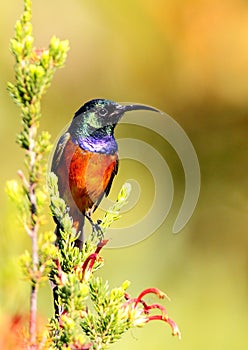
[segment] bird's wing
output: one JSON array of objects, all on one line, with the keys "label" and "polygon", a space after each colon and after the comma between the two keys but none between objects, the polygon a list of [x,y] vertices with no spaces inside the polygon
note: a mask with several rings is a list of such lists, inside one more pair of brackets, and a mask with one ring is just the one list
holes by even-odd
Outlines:
[{"label": "bird's wing", "polygon": [[114,177],[117,175],[119,166],[119,162],[117,158],[115,165],[115,167],[111,175],[110,179],[106,188],[104,192],[107,197],[109,193],[111,188]]},{"label": "bird's wing", "polygon": [[115,167],[112,173],[109,181],[104,192],[102,194],[98,199],[97,202],[93,205],[92,212],[94,212],[97,208],[99,205],[101,201],[104,196],[108,196],[109,193],[111,188],[112,184],[114,178],[118,172],[119,162],[117,157],[117,159],[115,165]]},{"label": "bird's wing", "polygon": [[70,134],[71,133],[67,132],[61,136],[57,144],[53,157],[52,163],[51,170],[56,173],[56,170],[59,165],[64,149],[66,144],[70,138]]}]

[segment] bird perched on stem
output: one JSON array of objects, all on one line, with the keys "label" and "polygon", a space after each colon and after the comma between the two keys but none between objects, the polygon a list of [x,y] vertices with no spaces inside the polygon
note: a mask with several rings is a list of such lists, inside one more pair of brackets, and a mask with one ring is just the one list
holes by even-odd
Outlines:
[{"label": "bird perched on stem", "polygon": [[[117,124],[125,112],[136,110],[148,110],[157,111],[156,109],[143,105],[122,105],[112,101],[104,99],[95,99],[86,103],[76,112],[68,129],[60,138],[56,147],[53,157],[51,170],[58,176],[58,187],[60,195],[65,201],[68,207],[76,229],[80,234],[75,243],[75,245],[81,250],[83,242],[83,228],[86,216],[93,225],[91,217],[92,212],[97,208],[104,195],[108,195],[114,178],[118,170],[118,147],[114,135],[114,130]],[[59,234],[60,223],[55,220],[57,227],[56,233]]]}]

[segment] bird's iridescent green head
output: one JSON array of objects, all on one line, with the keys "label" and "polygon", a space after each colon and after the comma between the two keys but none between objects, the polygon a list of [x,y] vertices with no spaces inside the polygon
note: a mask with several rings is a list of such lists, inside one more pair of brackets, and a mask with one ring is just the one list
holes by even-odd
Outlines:
[{"label": "bird's iridescent green head", "polygon": [[109,147],[112,148],[111,152],[116,149],[114,137],[114,129],[117,124],[125,112],[136,110],[146,110],[159,111],[153,108],[143,105],[132,104],[128,105],[123,105],[110,100],[102,99],[93,99],[84,104],[75,114],[71,124],[68,130],[74,142],[83,145],[82,147],[87,147],[91,149],[100,149],[102,144],[104,149]]},{"label": "bird's iridescent green head", "polygon": [[79,123],[84,125],[85,131],[89,131],[91,133],[98,129],[104,128],[108,126],[114,127],[121,117],[120,113],[116,113],[116,109],[118,104],[113,101],[108,100],[104,99],[95,99],[89,101],[82,106],[75,114],[73,120],[79,120]]},{"label": "bird's iridescent green head", "polygon": [[114,133],[113,132],[116,125],[124,114],[126,112],[134,110],[150,110],[157,111],[156,109],[143,105],[125,105],[119,104],[113,101],[105,99],[94,99],[85,103],[75,114],[72,123],[76,127],[80,129],[80,130],[85,136],[90,135],[100,129],[106,129],[106,132]]}]

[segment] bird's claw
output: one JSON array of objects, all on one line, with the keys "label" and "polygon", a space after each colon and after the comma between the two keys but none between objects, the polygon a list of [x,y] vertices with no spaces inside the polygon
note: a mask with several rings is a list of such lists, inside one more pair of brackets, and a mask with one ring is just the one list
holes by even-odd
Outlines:
[{"label": "bird's claw", "polygon": [[104,234],[102,230],[101,225],[100,227],[102,221],[101,220],[97,220],[96,224],[92,219],[90,214],[86,214],[86,217],[90,223],[92,227],[92,237],[95,238],[96,238],[101,242],[104,236]]},{"label": "bird's claw", "polygon": [[[99,239],[100,242],[102,240],[104,235],[102,229],[100,225],[101,221],[101,220],[98,220],[97,223],[93,223],[92,227],[93,233],[94,236]],[[98,222],[100,221],[100,223]]]}]

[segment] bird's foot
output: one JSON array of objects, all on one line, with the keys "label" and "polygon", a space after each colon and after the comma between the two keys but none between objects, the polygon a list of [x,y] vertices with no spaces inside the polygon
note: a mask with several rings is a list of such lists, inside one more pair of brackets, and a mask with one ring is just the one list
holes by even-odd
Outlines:
[{"label": "bird's foot", "polygon": [[104,235],[102,229],[100,225],[101,224],[101,220],[97,220],[97,222],[92,224],[93,236],[95,236],[100,241],[102,240]]},{"label": "bird's foot", "polygon": [[90,214],[86,214],[86,217],[90,223],[92,227],[92,234],[93,238],[97,238],[100,242],[104,238],[104,234],[100,225],[101,224],[101,220],[97,220],[96,224],[92,219]]}]

